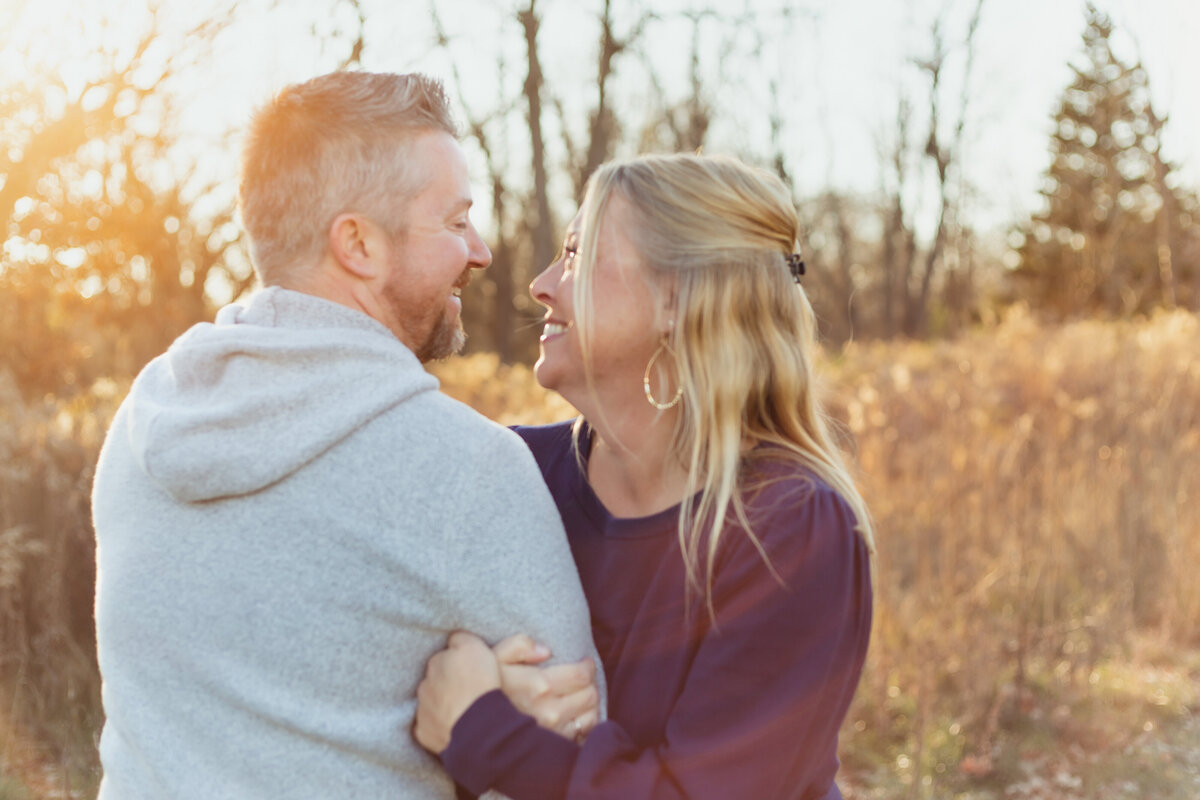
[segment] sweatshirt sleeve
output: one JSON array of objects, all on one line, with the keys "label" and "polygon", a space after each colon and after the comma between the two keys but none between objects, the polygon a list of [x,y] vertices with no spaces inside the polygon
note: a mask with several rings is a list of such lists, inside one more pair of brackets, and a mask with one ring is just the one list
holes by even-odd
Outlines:
[{"label": "sweatshirt sleeve", "polygon": [[757,530],[778,580],[743,535],[731,546],[713,585],[718,627],[707,630],[661,740],[639,748],[615,720],[600,724],[581,747],[539,728],[496,693],[480,698],[456,724],[442,762],[454,778],[475,791],[491,787],[517,800],[540,798],[657,798],[808,797],[803,787],[819,791],[812,797],[840,798],[835,785],[837,735],[861,673],[871,622],[871,589],[868,554],[848,506],[828,489],[815,491],[801,504],[772,514]]},{"label": "sweatshirt sleeve", "polygon": [[587,604],[559,515],[534,459],[519,437],[507,429],[496,427],[483,447],[472,457],[444,520],[450,545],[447,562],[460,611],[458,627],[475,633],[492,643],[513,634],[526,633],[551,648],[554,661],[570,661],[590,657],[600,663],[593,644]]}]

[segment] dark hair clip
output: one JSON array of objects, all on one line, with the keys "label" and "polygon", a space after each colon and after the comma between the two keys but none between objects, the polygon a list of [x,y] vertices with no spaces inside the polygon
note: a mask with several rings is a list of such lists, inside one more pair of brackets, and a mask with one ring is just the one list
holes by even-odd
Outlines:
[{"label": "dark hair clip", "polygon": [[785,256],[788,267],[797,283],[799,283],[801,278],[806,272],[805,264],[798,253],[790,253]]}]

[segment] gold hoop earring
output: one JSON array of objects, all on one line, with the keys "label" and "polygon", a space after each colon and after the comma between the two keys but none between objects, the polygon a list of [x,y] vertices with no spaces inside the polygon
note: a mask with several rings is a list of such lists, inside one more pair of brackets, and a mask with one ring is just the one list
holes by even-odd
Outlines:
[{"label": "gold hoop earring", "polygon": [[643,382],[644,393],[649,403],[658,410],[667,410],[673,408],[680,402],[684,388],[679,384],[672,400],[666,403],[661,403],[654,398],[650,383],[650,376],[654,363],[664,349],[674,357],[675,353],[664,338],[650,359],[645,370]]}]

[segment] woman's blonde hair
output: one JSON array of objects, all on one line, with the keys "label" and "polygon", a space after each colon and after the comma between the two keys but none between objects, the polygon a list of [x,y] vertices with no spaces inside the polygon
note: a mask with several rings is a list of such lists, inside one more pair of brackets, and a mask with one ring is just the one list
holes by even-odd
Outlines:
[{"label": "woman's blonde hair", "polygon": [[[788,256],[796,250],[799,222],[790,194],[778,176],[727,157],[694,155],[651,155],[604,165],[591,177],[583,204],[582,230],[575,286],[575,319],[589,376],[590,275],[601,221],[614,193],[630,204],[631,229],[624,231],[652,276],[651,285],[673,297],[674,325],[668,337],[683,398],[672,439],[672,454],[688,472],[684,498],[699,496],[696,504],[682,503],[678,531],[687,571],[689,591],[704,588],[710,611],[713,568],[726,521],[733,517],[761,551],[742,501],[750,460],[764,454],[783,455],[817,474],[850,505],[867,548],[874,553],[873,530],[868,512],[834,440],[817,392],[813,366],[817,338],[814,311],[788,266]],[[747,451],[757,443],[777,447]]]}]

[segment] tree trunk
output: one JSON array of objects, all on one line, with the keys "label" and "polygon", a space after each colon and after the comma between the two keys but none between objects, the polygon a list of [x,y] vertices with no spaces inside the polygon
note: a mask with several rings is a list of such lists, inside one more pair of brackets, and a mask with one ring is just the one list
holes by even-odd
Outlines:
[{"label": "tree trunk", "polygon": [[524,30],[528,65],[528,74],[524,86],[524,94],[528,105],[527,118],[530,131],[532,164],[534,176],[533,196],[536,219],[531,227],[533,238],[533,263],[538,270],[549,264],[553,257],[555,246],[555,229],[548,196],[548,185],[545,148],[541,117],[542,112],[541,93],[544,80],[537,51],[537,38],[541,22],[536,13],[536,0],[530,0],[528,8],[519,12],[519,20]]},{"label": "tree trunk", "polygon": [[1166,182],[1167,168],[1156,151],[1154,160],[1156,187],[1163,204],[1158,212],[1156,222],[1157,256],[1158,275],[1162,305],[1169,310],[1175,309],[1177,302],[1177,286],[1173,263],[1171,218],[1174,211],[1174,196]]},{"label": "tree trunk", "polygon": [[625,43],[617,40],[614,34],[610,0],[605,0],[601,23],[601,38],[597,77],[597,105],[590,119],[588,149],[585,161],[576,180],[576,201],[581,203],[584,188],[591,175],[611,154],[616,122],[608,105],[608,84],[613,71],[613,59],[625,48]]}]

